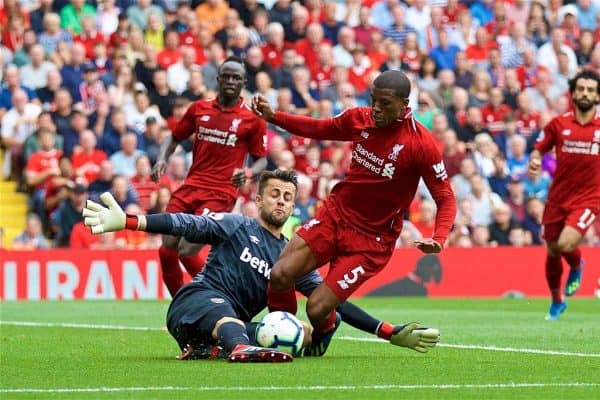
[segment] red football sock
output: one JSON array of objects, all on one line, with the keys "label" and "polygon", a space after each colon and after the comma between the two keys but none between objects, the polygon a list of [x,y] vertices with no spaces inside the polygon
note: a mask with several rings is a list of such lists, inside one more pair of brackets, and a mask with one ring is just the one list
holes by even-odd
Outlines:
[{"label": "red football sock", "polygon": [[279,290],[274,290],[269,283],[267,287],[267,302],[268,308],[270,312],[277,311],[285,311],[295,315],[297,311],[297,303],[296,296],[294,288],[281,291]]},{"label": "red football sock", "polygon": [[183,275],[179,263],[179,257],[177,252],[162,245],[159,249],[159,256],[161,265],[163,280],[171,295],[173,297],[182,285],[183,287]]},{"label": "red football sock", "polygon": [[198,253],[194,255],[190,256],[179,256],[179,261],[180,259],[185,268],[192,277],[192,278],[204,268],[205,262],[205,258]]},{"label": "red football sock", "polygon": [[582,257],[580,249],[577,247],[576,249],[569,253],[561,253],[562,256],[572,269],[578,269],[580,268],[581,260]]},{"label": "red football sock", "polygon": [[334,310],[329,313],[329,314],[324,321],[318,324],[314,325],[314,328],[316,332],[321,333],[325,333],[329,331],[334,328],[336,319],[337,318],[336,311]]},{"label": "red football sock", "polygon": [[561,257],[552,257],[549,255],[547,255],[545,267],[546,273],[546,277],[547,283],[552,295],[552,302],[562,302],[563,298],[561,290],[561,280],[563,269],[562,261]]},{"label": "red football sock", "polygon": [[381,322],[376,332],[378,337],[388,340],[391,338],[394,329],[393,325],[387,322]]}]

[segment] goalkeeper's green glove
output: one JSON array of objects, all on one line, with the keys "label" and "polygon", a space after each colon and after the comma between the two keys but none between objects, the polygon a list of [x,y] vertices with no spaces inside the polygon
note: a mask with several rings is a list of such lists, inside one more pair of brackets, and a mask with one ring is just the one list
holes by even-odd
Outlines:
[{"label": "goalkeeper's green glove", "polygon": [[109,208],[107,208],[93,201],[88,200],[83,210],[84,222],[85,225],[91,227],[92,233],[99,234],[106,232],[113,232],[121,230],[125,228],[130,229],[136,229],[138,220],[137,216],[126,215],[114,198],[108,191],[100,195],[100,200]]},{"label": "goalkeeper's green glove", "polygon": [[392,334],[390,338],[390,342],[395,345],[409,348],[422,353],[426,353],[438,343],[440,338],[440,334],[438,329],[421,327],[418,323],[410,323],[408,324],[395,326]]}]

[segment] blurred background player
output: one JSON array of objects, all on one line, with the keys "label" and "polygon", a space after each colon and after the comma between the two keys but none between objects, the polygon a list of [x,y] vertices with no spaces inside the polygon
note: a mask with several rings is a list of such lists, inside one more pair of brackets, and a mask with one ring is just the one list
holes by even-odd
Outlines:
[{"label": "blurred background player", "polygon": [[557,320],[567,307],[561,288],[561,281],[563,269],[562,258],[568,263],[570,270],[564,291],[564,295],[571,296],[580,288],[584,263],[578,246],[581,240],[600,212],[600,118],[597,114],[596,106],[600,103],[600,76],[592,71],[584,71],[577,74],[570,82],[569,89],[574,106],[574,111],[556,117],[544,128],[530,156],[529,169],[532,174],[540,174],[543,155],[554,147],[557,155],[557,165],[553,183],[550,188],[542,222],[547,251],[545,268],[547,281],[551,294],[552,300],[546,320]]},{"label": "blurred background player", "polygon": [[[185,212],[199,215],[211,212],[225,212],[233,209],[237,196],[237,188],[245,183],[247,179],[260,173],[267,165],[265,144],[266,123],[254,115],[240,96],[246,82],[246,71],[242,60],[236,57],[230,57],[220,66],[217,77],[218,87],[218,96],[212,100],[199,100],[192,103],[173,131],[172,137],[168,137],[163,143],[159,157],[153,169],[153,178],[157,181],[166,171],[168,159],[181,141],[193,136],[193,162],[184,184],[173,193],[167,208],[167,212]],[[166,234],[159,250],[163,279],[172,297],[183,284],[183,274],[179,265],[179,259],[193,278],[203,267],[205,261],[199,254],[202,244],[191,244],[182,238]],[[248,153],[252,159],[252,166],[248,169],[244,168]]]},{"label": "blurred background player", "polygon": [[[420,179],[423,178],[437,206],[436,222],[433,237],[416,240],[415,245],[425,253],[437,253],[441,251],[455,218],[456,202],[441,155],[430,132],[414,120],[408,106],[411,84],[406,75],[399,71],[390,70],[382,73],[374,80],[371,90],[372,107],[352,107],[336,117],[322,120],[273,111],[265,98],[256,95],[252,103],[253,111],[266,120],[299,136],[323,140],[353,141],[352,163],[344,179],[334,186],[331,193],[313,218],[303,225],[285,248],[272,270],[268,293],[269,311],[287,311],[295,314],[297,310],[294,283],[296,279],[329,262],[330,267],[324,282],[309,296],[306,308],[307,314],[314,328],[313,345],[328,341],[338,324],[335,309],[366,281],[384,268],[393,253],[396,241],[402,229],[403,216],[415,196]],[[389,338],[394,331],[380,332],[382,337]]]},{"label": "blurred background player", "polygon": [[[174,298],[167,314],[167,323],[169,331],[177,341],[182,351],[180,359],[211,358],[220,354],[216,344],[221,345],[231,361],[285,361],[282,354],[271,349],[249,348],[255,326],[245,324],[265,308],[267,284],[272,266],[287,241],[282,234],[282,227],[294,208],[297,180],[295,172],[277,170],[272,172],[263,172],[260,179],[258,193],[255,199],[258,209],[258,217],[252,218],[226,213],[213,213],[203,216],[194,216],[187,214],[126,215],[109,194],[102,195],[102,201],[110,207],[107,209],[90,200],[84,213],[85,223],[97,234],[127,229],[182,236],[191,242],[208,243],[219,246],[213,247],[205,269],[179,291]],[[337,309],[346,322],[369,333],[376,333],[388,324],[396,333],[390,343],[425,353],[438,342],[439,333],[435,330],[418,329],[417,324],[400,325],[395,327],[386,322],[376,320],[351,303],[345,302]],[[315,270],[297,281],[297,288],[307,296],[323,281]]]}]

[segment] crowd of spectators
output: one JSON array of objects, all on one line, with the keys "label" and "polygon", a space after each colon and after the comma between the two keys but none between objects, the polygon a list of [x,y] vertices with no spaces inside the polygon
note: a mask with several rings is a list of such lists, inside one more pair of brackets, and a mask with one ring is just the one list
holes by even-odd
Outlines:
[{"label": "crowd of spectators", "polygon": [[[569,110],[568,81],[578,70],[587,68],[600,72],[600,0],[409,0],[303,0],[203,0],[0,0],[1,66],[0,115],[4,178],[18,180],[20,190],[30,193],[30,211],[25,232],[15,240],[15,247],[156,248],[160,238],[136,232],[94,238],[82,225],[81,209],[86,200],[110,190],[121,206],[131,212],[163,212],[171,194],[183,181],[191,160],[190,143],[185,143],[169,161],[168,172],[159,183],[151,181],[150,172],[161,145],[193,100],[215,97],[217,67],[230,54],[244,58],[248,74],[246,99],[259,92],[278,110],[326,119],[352,106],[369,105],[369,85],[379,72],[391,69],[405,70],[414,85],[409,103],[417,120],[431,130],[440,148],[460,208],[448,245],[465,247],[505,245],[520,246],[541,244],[540,221],[556,164],[553,153],[544,157],[542,177],[527,174],[528,155],[539,132],[550,119]],[[352,161],[348,143],[311,141],[269,125],[268,140],[269,168],[295,168],[301,175],[295,212],[288,224],[288,233],[311,217]],[[397,247],[411,246],[415,238],[431,236],[435,220],[435,206],[425,188],[414,199]],[[241,188],[237,211],[255,215],[253,182]],[[598,224],[588,231],[583,244],[600,245]]]}]

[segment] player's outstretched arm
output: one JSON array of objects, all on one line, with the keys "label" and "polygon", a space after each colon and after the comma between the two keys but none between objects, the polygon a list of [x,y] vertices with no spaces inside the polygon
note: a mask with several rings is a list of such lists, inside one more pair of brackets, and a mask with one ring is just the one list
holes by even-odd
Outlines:
[{"label": "player's outstretched arm", "polygon": [[273,110],[266,99],[262,95],[257,95],[252,99],[251,108],[256,115],[261,118],[286,130],[295,135],[320,140],[353,141],[359,133],[355,128],[356,122],[351,115],[352,113],[347,111],[334,118],[319,119],[306,116],[295,115],[288,113]]}]

